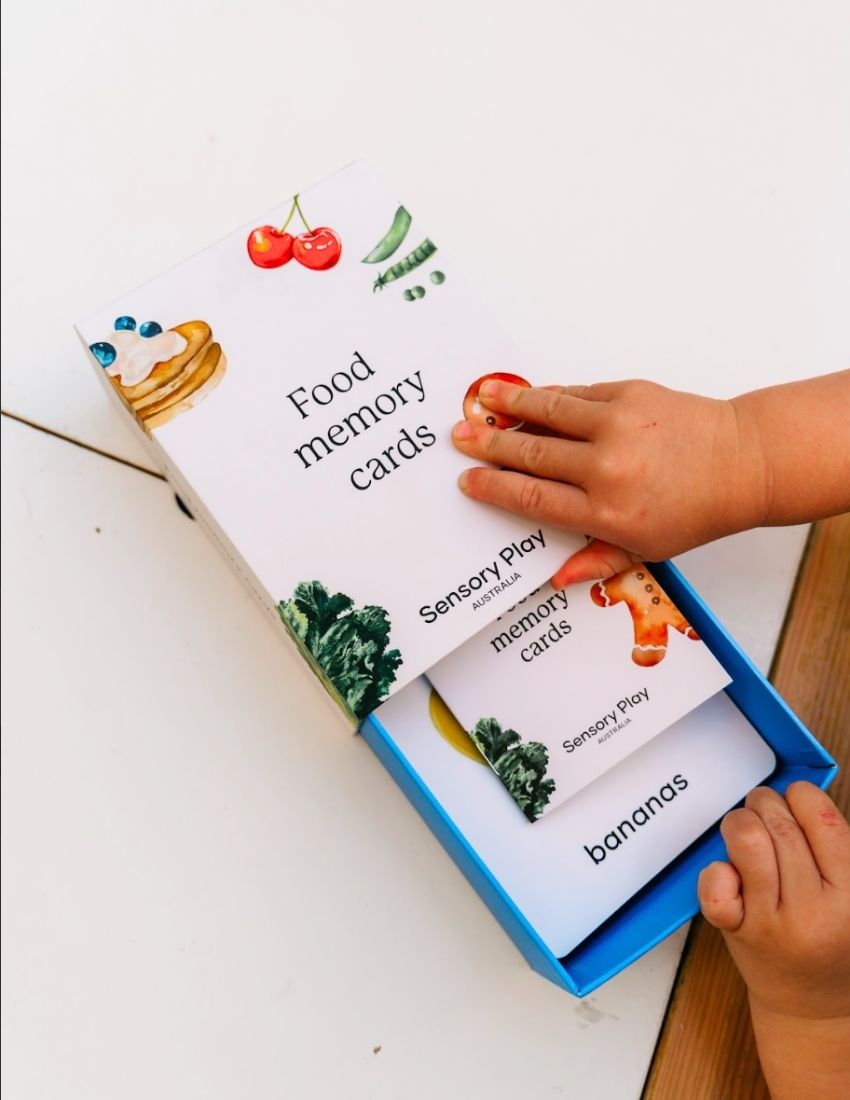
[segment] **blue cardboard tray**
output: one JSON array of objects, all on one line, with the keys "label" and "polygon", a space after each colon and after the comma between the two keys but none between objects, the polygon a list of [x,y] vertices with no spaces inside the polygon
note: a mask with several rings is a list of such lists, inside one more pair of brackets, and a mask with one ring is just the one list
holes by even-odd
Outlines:
[{"label": "blue cardboard tray", "polygon": [[[534,969],[548,979],[577,996],[585,996],[663,940],[698,912],[697,881],[700,871],[712,861],[727,857],[718,822],[569,954],[560,959],[551,952],[408,761],[376,715],[369,716],[359,728],[362,735]],[[836,763],[788,707],[671,562],[652,564],[651,571],[731,676],[726,693],[774,751],[778,765],[766,782],[782,794],[789,783],[803,778],[825,789],[839,771]]]}]

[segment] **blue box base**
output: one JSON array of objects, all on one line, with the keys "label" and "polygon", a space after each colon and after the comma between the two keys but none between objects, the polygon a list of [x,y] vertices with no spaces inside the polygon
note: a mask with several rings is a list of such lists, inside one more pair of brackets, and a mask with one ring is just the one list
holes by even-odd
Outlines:
[{"label": "blue box base", "polygon": [[[727,858],[718,822],[569,954],[559,959],[550,951],[411,765],[376,715],[369,716],[360,727],[362,735],[534,969],[575,996],[585,996],[663,940],[698,912],[696,885],[700,871],[714,860]],[[782,794],[791,782],[804,779],[826,789],[838,772],[837,764],[805,727],[713,615],[675,566],[668,562],[650,565],[651,571],[731,676],[726,693],[777,755],[777,767],[766,783]]]}]

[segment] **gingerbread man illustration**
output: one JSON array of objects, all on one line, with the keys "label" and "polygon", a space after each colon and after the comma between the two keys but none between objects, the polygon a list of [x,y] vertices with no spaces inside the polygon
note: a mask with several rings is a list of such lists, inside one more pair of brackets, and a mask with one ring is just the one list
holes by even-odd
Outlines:
[{"label": "gingerbread man illustration", "polygon": [[637,565],[607,580],[594,584],[591,590],[591,597],[598,606],[609,607],[624,601],[631,613],[634,629],[634,646],[631,659],[640,666],[651,667],[660,663],[666,655],[669,626],[693,640],[699,640],[696,633],[644,565]]}]

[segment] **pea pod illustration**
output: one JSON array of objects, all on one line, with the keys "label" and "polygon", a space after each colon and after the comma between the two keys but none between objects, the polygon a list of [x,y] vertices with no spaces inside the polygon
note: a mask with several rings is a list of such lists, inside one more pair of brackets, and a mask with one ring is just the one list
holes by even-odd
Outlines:
[{"label": "pea pod illustration", "polygon": [[377,278],[373,286],[373,292],[381,290],[389,283],[407,275],[428,259],[437,251],[437,246],[427,237],[419,246]]},{"label": "pea pod illustration", "polygon": [[396,251],[403,241],[410,227],[412,219],[409,213],[404,206],[399,206],[395,214],[392,225],[385,235],[375,247],[361,262],[372,264],[382,262],[390,257]]}]

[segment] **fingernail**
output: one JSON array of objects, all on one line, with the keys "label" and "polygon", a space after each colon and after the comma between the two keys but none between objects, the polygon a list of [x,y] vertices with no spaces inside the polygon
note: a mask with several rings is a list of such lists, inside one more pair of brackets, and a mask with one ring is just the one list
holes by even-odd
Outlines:
[{"label": "fingernail", "polygon": [[465,470],[460,475],[458,479],[458,486],[462,492],[468,492],[469,482],[469,471]]},{"label": "fingernail", "polygon": [[456,440],[465,441],[471,440],[475,434],[475,430],[472,424],[465,420],[457,423],[453,430],[453,435]]},{"label": "fingernail", "polygon": [[498,383],[492,380],[483,382],[479,390],[479,396],[484,399],[497,397],[498,391]]}]

